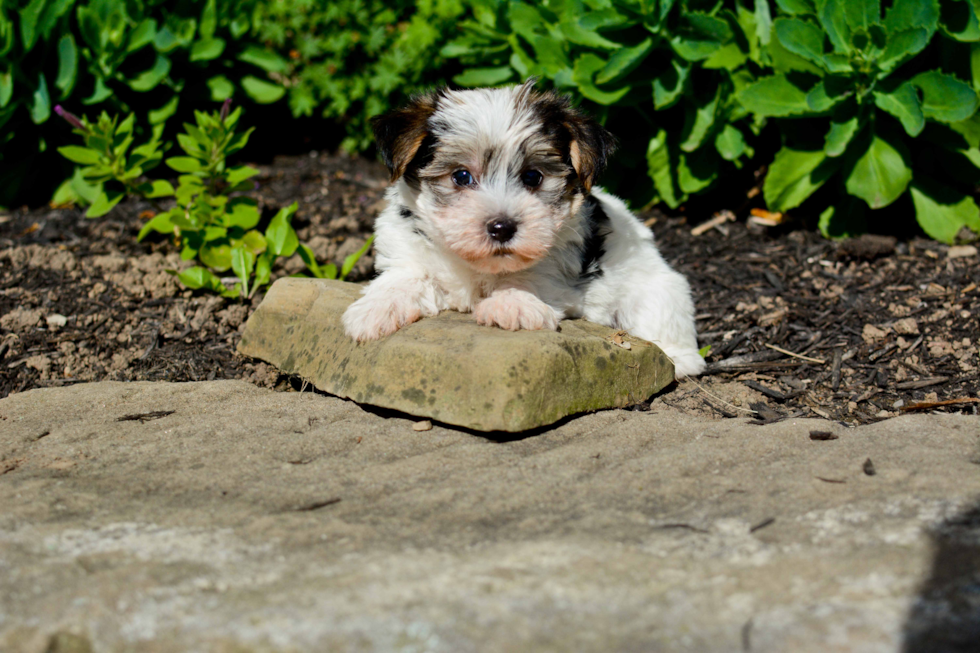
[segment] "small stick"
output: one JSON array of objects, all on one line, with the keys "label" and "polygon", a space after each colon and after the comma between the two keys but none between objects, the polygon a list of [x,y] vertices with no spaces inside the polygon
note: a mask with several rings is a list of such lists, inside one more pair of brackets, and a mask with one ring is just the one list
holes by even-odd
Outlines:
[{"label": "small stick", "polygon": [[825,364],[826,360],[805,356],[800,354],[794,353],[774,345],[766,343],[765,346],[771,349],[789,356],[800,359],[819,364]]},{"label": "small stick", "polygon": [[922,402],[900,407],[903,412],[918,410],[926,410],[938,407],[965,404],[980,403],[980,398],[970,397],[961,398],[934,402]]},{"label": "small stick", "polygon": [[691,236],[699,236],[711,229],[718,226],[722,225],[726,222],[735,220],[735,216],[731,211],[723,210],[715,215],[713,218],[691,229]]}]

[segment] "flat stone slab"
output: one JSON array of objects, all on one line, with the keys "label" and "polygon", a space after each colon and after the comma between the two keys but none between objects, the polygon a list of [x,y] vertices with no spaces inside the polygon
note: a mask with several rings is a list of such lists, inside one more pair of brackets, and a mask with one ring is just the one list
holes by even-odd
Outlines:
[{"label": "flat stone slab", "polygon": [[[312,393],[276,393],[236,381],[195,383],[100,383],[25,392],[0,400],[0,650],[5,653],[194,651],[248,653],[312,651],[429,651],[437,653],[556,651],[851,652],[975,651],[980,628],[980,468],[976,465],[980,418],[954,415],[911,415],[851,429],[821,419],[788,420],[767,426],[691,417],[655,400],[651,413],[612,410],[577,417],[532,437],[502,442],[438,425],[419,434],[410,419],[383,418],[348,401]],[[831,432],[835,440],[812,440],[810,431]]]},{"label": "flat stone slab", "polygon": [[517,432],[549,424],[569,415],[642,402],[673,381],[673,364],[657,345],[628,336],[629,350],[612,342],[616,330],[581,320],[563,320],[560,331],[510,331],[477,325],[472,316],[450,311],[418,321],[379,341],[357,344],[344,333],[341,318],[347,307],[362,295],[363,286],[337,281],[293,278],[278,279],[246,325],[237,351],[268,362],[284,372],[301,376],[320,390],[361,403],[388,408],[476,430]]}]

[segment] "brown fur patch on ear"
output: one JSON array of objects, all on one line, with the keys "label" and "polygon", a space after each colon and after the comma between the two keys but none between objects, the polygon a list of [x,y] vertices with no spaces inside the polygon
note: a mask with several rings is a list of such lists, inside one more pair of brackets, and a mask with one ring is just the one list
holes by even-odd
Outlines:
[{"label": "brown fur patch on ear", "polygon": [[597,178],[605,168],[608,158],[615,149],[615,137],[593,119],[572,106],[568,97],[558,95],[550,91],[543,93],[531,93],[528,102],[541,122],[543,131],[567,157],[566,161],[575,171],[578,181],[586,192],[590,191]]},{"label": "brown fur patch on ear", "polygon": [[609,157],[615,149],[616,143],[613,135],[593,119],[573,110],[570,114],[566,126],[571,134],[571,141],[569,145],[569,155],[573,166],[586,192],[590,191],[597,178],[605,168]]},{"label": "brown fur patch on ear", "polygon": [[428,135],[428,120],[435,113],[440,95],[437,91],[413,97],[407,106],[376,117],[371,120],[377,144],[383,160],[390,172],[392,182],[403,175]]}]

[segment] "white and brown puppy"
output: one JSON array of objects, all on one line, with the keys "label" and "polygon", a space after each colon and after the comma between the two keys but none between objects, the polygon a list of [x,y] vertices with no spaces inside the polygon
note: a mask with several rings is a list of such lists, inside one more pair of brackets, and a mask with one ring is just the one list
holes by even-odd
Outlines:
[{"label": "white and brown puppy", "polygon": [[376,219],[376,267],[381,273],[342,317],[347,333],[358,342],[381,338],[414,321],[449,309],[474,313],[478,323],[509,329],[556,329],[561,318],[583,317],[657,343],[674,362],[677,377],[700,374],[705,364],[698,351],[691,294],[687,281],[664,261],[653,242],[652,233],[639,222],[621,200],[592,185],[613,148],[613,138],[605,129],[573,108],[565,97],[535,91],[531,82],[516,87],[457,91],[444,90],[415,98],[407,107],[375,119],[374,127],[380,149],[396,183],[387,192],[388,205]]}]

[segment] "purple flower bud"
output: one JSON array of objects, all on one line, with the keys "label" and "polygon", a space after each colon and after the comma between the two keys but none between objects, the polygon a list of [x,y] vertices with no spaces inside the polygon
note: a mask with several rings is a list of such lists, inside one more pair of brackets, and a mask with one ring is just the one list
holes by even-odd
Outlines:
[{"label": "purple flower bud", "polygon": [[76,128],[87,131],[87,128],[80,118],[62,108],[60,105],[55,105],[54,112]]},{"label": "purple flower bud", "polygon": [[231,99],[229,98],[224,101],[224,102],[220,111],[220,119],[223,124],[228,115],[230,110],[231,103]]}]

